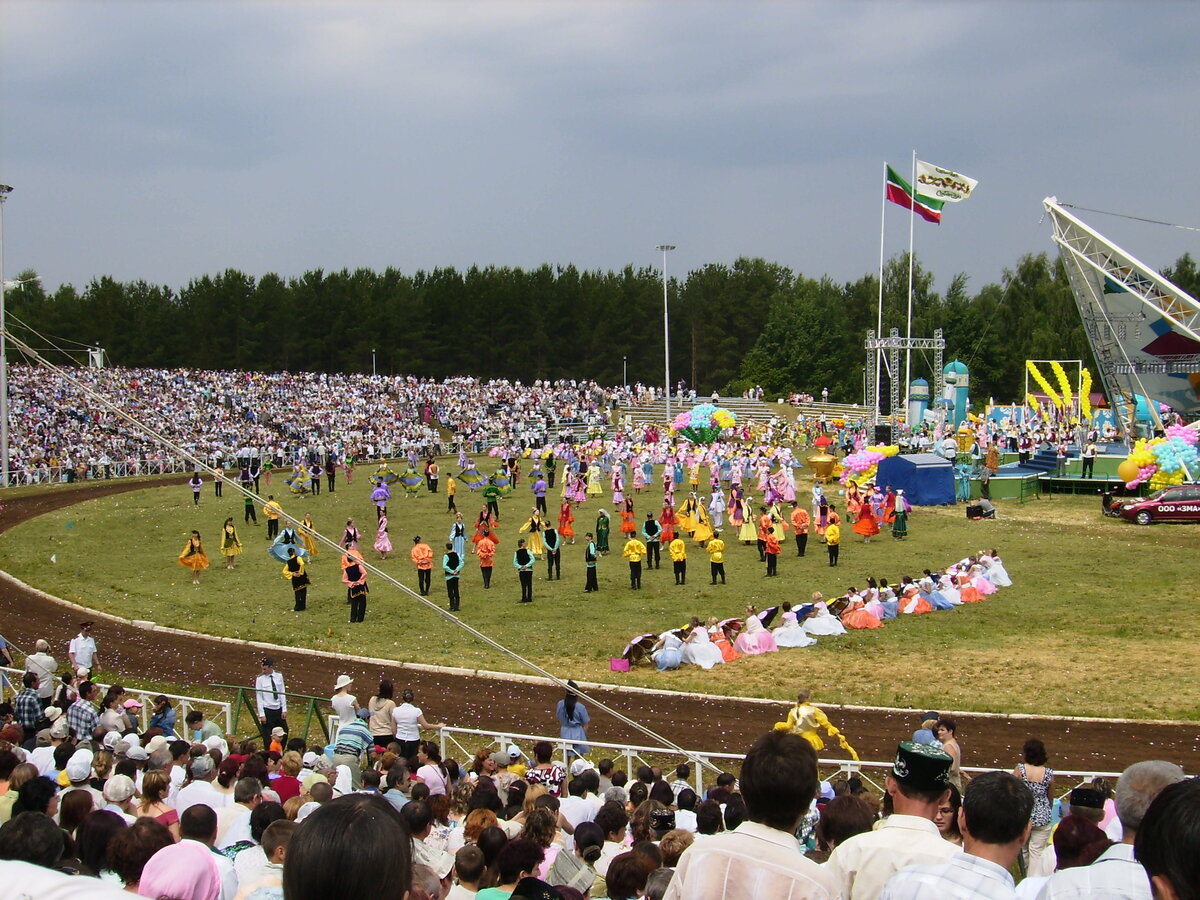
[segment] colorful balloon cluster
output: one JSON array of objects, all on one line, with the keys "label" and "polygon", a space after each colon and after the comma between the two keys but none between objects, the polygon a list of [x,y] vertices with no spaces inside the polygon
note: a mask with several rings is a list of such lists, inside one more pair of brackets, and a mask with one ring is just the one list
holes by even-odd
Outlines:
[{"label": "colorful balloon cluster", "polygon": [[673,427],[677,435],[695,444],[708,444],[716,441],[724,429],[731,428],[736,424],[736,418],[730,410],[708,403],[695,406],[690,412],[681,412],[674,420]]},{"label": "colorful balloon cluster", "polygon": [[1126,481],[1126,487],[1132,489],[1148,481],[1155,488],[1184,482],[1187,471],[1195,478],[1200,472],[1200,453],[1197,446],[1200,441],[1200,434],[1194,429],[1179,425],[1173,425],[1166,428],[1165,437],[1137,441],[1133,451],[1122,465],[1126,469],[1120,473],[1122,477],[1127,477],[1133,466],[1137,466],[1137,474]]},{"label": "colorful balloon cluster", "polygon": [[868,482],[874,478],[878,465],[884,458],[896,456],[899,452],[899,447],[895,445],[874,445],[849,455],[842,462],[842,472],[839,481],[844,485],[852,481],[860,485]]}]

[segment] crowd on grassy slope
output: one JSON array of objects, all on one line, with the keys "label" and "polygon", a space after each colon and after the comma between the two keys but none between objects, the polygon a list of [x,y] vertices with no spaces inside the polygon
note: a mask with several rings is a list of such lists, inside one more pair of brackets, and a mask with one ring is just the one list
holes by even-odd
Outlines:
[{"label": "crowd on grassy slope", "polygon": [[[592,381],[516,382],[460,377],[437,381],[413,377],[112,368],[67,370],[72,377],[178,445],[204,459],[230,461],[242,448],[252,448],[256,457],[287,465],[312,450],[324,456],[368,458],[400,456],[413,449],[422,455],[445,452],[440,440],[445,432],[478,451],[498,440],[542,445],[566,425],[606,423],[611,407],[652,398],[649,389],[604,388]],[[111,411],[103,408],[67,378],[42,368],[16,365],[9,369],[11,470],[31,473],[28,480],[57,480],[65,471],[116,474],[154,471],[154,462],[172,455]]]},{"label": "crowd on grassy slope", "polygon": [[[558,761],[552,742],[480,748],[465,764],[442,758],[437,741],[421,740],[421,728],[437,730],[405,690],[398,705],[387,680],[361,708],[348,677],[339,677],[332,701],[340,727],[324,748],[287,735],[286,716],[269,716],[284,681],[268,658],[255,685],[261,721],[260,740],[238,740],[196,711],[179,724],[165,696],[144,729],[137,703],[112,686],[97,709],[95,687],[85,679],[68,707],[69,692],[42,696],[43,647],[39,644],[15,702],[0,708],[0,896],[85,899],[136,895],[163,900],[321,900],[369,897],[402,899],[667,900],[776,897],[863,900],[929,897],[1150,898],[1195,898],[1200,878],[1200,783],[1171,763],[1147,760],[1128,767],[1113,789],[1103,778],[1084,783],[1055,803],[1054,774],[1041,741],[1030,739],[1014,772],[963,773],[952,720],[928,712],[910,739],[900,742],[879,794],[869,792],[857,775],[821,781],[817,769],[819,712],[803,691],[786,721],[753,743],[736,773],[722,772],[703,790],[687,763],[668,773],[643,764],[630,779],[609,759],[591,760],[579,698],[570,690],[556,709],[570,751]],[[68,651],[82,678],[95,662],[84,637]]]}]

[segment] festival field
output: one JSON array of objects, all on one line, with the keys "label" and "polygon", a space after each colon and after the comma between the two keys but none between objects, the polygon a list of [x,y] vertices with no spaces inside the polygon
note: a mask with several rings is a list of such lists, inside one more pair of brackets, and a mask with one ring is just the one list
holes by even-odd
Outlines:
[{"label": "festival field", "polygon": [[[544,562],[536,568],[534,605],[518,605],[519,589],[511,561],[516,529],[529,515],[533,497],[524,482],[501,505],[501,539],[491,591],[483,591],[475,557],[468,557],[462,582],[462,619],[563,677],[721,694],[790,698],[798,684],[812,685],[827,702],[908,707],[1141,718],[1196,718],[1200,704],[1197,590],[1194,586],[1196,530],[1188,525],[1141,527],[1102,517],[1094,497],[1000,503],[998,521],[967,522],[961,508],[915,509],[905,542],[881,534],[866,545],[846,526],[839,568],[829,569],[824,546],[811,537],[807,557],[797,560],[789,532],[777,579],[766,579],[754,546],[741,546],[726,528],[728,585],[709,586],[707,555],[690,542],[688,585],[675,587],[668,559],[661,570],[644,572],[642,591],[631,592],[615,515],[611,554],[599,562],[600,594],[584,595],[583,544],[563,547],[563,580],[546,582]],[[470,668],[524,671],[517,662],[485,646],[379,578],[373,578],[366,624],[351,627],[336,555],[324,547],[313,563],[307,612],[296,614],[281,565],[267,555],[266,526],[242,526],[242,497],[230,489],[218,500],[207,478],[198,510],[186,485],[152,488],[91,501],[42,516],[0,535],[0,568],[50,593],[107,612],[216,635],[311,647],[323,651]],[[818,646],[739,660],[706,672],[694,667],[658,674],[646,662],[628,674],[610,672],[609,662],[633,635],[683,625],[691,615],[739,616],[747,602],[761,607],[807,600],[815,589],[832,598],[873,575],[894,581],[992,546],[998,548],[1015,585],[975,605],[887,622],[882,629],[820,639]],[[291,516],[311,511],[320,532],[337,540],[350,516],[358,522],[367,559],[412,588],[417,581],[407,554],[414,534],[422,535],[440,557],[451,522],[444,493],[405,499],[399,490],[389,505],[393,558],[377,562],[368,466],[348,485],[340,478],[336,493],[292,498],[277,474],[271,488]],[[176,560],[192,527],[201,532],[212,564],[197,587]],[[216,541],[221,523],[233,514],[246,551],[227,572]],[[613,513],[608,493],[577,508],[575,526],[580,542],[602,507]],[[633,496],[638,520],[662,507],[660,489]],[[463,486],[457,500],[469,527],[483,502]],[[447,607],[440,567],[435,567],[431,600]],[[807,471],[800,471],[801,501],[809,500]],[[552,519],[557,516],[558,487],[548,497]]]}]

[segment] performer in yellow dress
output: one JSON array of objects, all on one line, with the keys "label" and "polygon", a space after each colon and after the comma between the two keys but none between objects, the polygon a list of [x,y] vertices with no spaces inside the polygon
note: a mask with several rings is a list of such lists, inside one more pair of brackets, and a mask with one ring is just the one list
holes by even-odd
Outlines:
[{"label": "performer in yellow dress", "polygon": [[546,522],[539,510],[534,506],[531,517],[519,528],[519,533],[528,533],[530,536],[527,543],[527,550],[539,559],[545,554],[545,548],[543,536],[543,532],[546,526]]},{"label": "performer in yellow dress", "polygon": [[310,557],[316,555],[319,551],[318,544],[315,538],[316,531],[314,522],[311,513],[306,513],[301,522],[300,529],[301,544],[307,550]]},{"label": "performer in yellow dress", "polygon": [[824,728],[829,736],[836,738],[839,745],[855,762],[859,759],[858,755],[838,729],[831,724],[828,718],[820,708],[810,702],[811,692],[806,689],[799,691],[796,705],[790,710],[786,721],[775,723],[774,729],[798,734],[810,743],[816,752],[820,752],[825,746],[818,732],[819,728]]},{"label": "performer in yellow dress", "polygon": [[221,553],[226,557],[228,569],[234,569],[234,558],[243,552],[242,544],[237,534],[232,517],[226,519],[223,528],[221,544]]},{"label": "performer in yellow dress", "polygon": [[193,573],[193,584],[200,584],[200,572],[209,567],[209,560],[202,544],[199,532],[193,530],[187,543],[178,557],[178,561],[180,565],[190,569]]}]

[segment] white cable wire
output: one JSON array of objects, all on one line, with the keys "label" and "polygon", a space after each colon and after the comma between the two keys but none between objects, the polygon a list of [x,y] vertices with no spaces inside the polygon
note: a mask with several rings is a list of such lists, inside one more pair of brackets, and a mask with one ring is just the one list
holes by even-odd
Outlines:
[{"label": "white cable wire", "polygon": [[[503,645],[483,632],[437,605],[365,560],[360,558],[359,564],[374,574],[456,627],[566,690],[570,689],[613,717],[681,755],[692,757],[689,752],[672,741],[577,688],[569,688],[566,681]],[[191,462],[197,471],[203,471],[262,504],[262,497],[209,466],[189,451],[130,415],[122,408],[77,380],[60,367],[48,361],[25,343],[9,333],[9,340],[18,348],[50,370],[69,382],[91,399],[122,419],[147,436]],[[323,544],[342,555],[345,548],[313,530],[312,535]],[[281,511],[281,516],[294,525],[301,525],[300,519]],[[719,772],[718,768],[703,760],[695,760]]]}]

